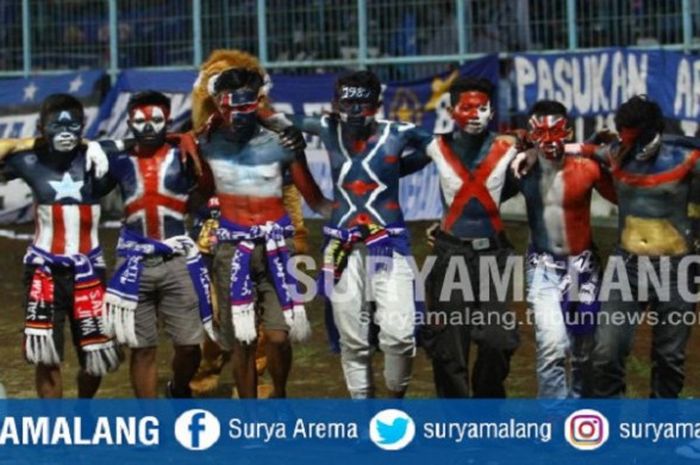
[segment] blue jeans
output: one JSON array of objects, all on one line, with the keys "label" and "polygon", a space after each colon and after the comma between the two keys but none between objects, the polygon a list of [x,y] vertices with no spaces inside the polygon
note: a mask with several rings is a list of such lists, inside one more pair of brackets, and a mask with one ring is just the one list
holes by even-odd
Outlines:
[{"label": "blue jeans", "polygon": [[[527,293],[528,310],[534,317],[536,345],[536,366],[538,381],[538,397],[560,399],[581,397],[585,377],[593,345],[594,336],[592,332],[584,334],[572,333],[567,328],[561,306],[559,287],[565,271],[541,264],[538,266],[528,263],[527,272],[528,295]],[[569,378],[566,370],[567,356],[570,360],[571,369]]]}]

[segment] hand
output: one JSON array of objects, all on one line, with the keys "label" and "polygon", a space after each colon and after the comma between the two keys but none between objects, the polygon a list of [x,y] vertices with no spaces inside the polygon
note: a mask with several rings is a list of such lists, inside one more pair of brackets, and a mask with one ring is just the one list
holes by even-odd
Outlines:
[{"label": "hand", "polygon": [[426,236],[427,242],[429,246],[434,247],[437,234],[438,230],[439,230],[440,224],[436,222],[429,226],[426,230]]},{"label": "hand", "polygon": [[87,144],[85,167],[86,172],[90,172],[94,168],[94,174],[97,179],[101,178],[109,171],[109,162],[106,154],[99,143],[95,141],[89,141]]},{"label": "hand", "polygon": [[516,148],[519,152],[528,150],[528,149],[532,148],[532,143],[529,138],[527,130],[523,129],[514,129],[511,133],[516,139]]},{"label": "hand", "polygon": [[331,217],[333,210],[333,202],[327,199],[324,199],[320,205],[317,211],[323,218],[327,220]]},{"label": "hand", "polygon": [[202,176],[203,171],[201,159],[199,155],[198,144],[196,137],[192,131],[185,133],[171,135],[177,137],[177,142],[179,146],[181,161],[185,166],[191,161],[195,174],[198,178]]},{"label": "hand", "polygon": [[599,131],[595,132],[591,138],[587,142],[597,145],[609,144],[618,140],[618,136],[616,132],[613,131],[608,128],[604,128]]},{"label": "hand", "polygon": [[527,174],[532,167],[535,163],[537,159],[537,155],[535,150],[530,149],[523,152],[518,153],[511,163],[510,167],[513,174],[516,179],[520,179]]},{"label": "hand", "polygon": [[295,152],[302,150],[306,147],[306,143],[303,134],[301,130],[294,126],[288,126],[279,133],[280,139],[281,144],[286,148]]}]

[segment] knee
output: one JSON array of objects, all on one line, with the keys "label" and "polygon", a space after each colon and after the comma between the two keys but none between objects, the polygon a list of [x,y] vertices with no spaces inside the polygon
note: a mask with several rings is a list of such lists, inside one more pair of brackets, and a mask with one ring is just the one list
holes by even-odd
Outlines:
[{"label": "knee", "polygon": [[137,348],[131,349],[131,359],[133,363],[151,363],[155,362],[156,358],[156,348],[152,348]]},{"label": "knee", "polygon": [[413,331],[406,331],[399,333],[388,333],[380,330],[379,337],[379,346],[383,353],[398,356],[414,356],[416,346]]},{"label": "knee", "polygon": [[541,334],[537,339],[537,355],[542,360],[558,360],[566,357],[569,346],[568,338],[566,334],[562,335],[552,334]]},{"label": "knee", "polygon": [[287,331],[275,330],[269,330],[265,332],[265,344],[269,344],[272,346],[283,348],[282,347],[289,345],[289,336]]},{"label": "knee", "polygon": [[199,345],[185,345],[183,346],[175,346],[175,352],[176,356],[188,359],[197,360],[201,359],[201,349]]}]

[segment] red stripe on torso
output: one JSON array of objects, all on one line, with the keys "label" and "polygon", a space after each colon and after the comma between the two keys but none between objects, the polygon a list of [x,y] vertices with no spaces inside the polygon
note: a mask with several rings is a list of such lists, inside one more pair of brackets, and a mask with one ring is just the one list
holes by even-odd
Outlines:
[{"label": "red stripe on torso", "polygon": [[689,156],[682,163],[670,170],[656,174],[633,173],[622,170],[619,165],[613,164],[611,172],[614,178],[625,184],[638,187],[654,187],[666,183],[678,181],[684,178],[692,168],[694,163],[700,158],[700,151],[695,150],[691,152]]},{"label": "red stripe on torso", "polygon": [[79,205],[80,227],[79,252],[82,254],[87,254],[92,250],[93,246],[91,241],[92,239],[93,218],[92,213],[92,205]]},{"label": "red stripe on torso", "polygon": [[600,169],[596,163],[588,159],[566,157],[562,175],[563,187],[563,205],[566,236],[571,255],[578,255],[591,247],[592,239],[590,220],[590,211],[591,197],[593,186],[600,176]]}]

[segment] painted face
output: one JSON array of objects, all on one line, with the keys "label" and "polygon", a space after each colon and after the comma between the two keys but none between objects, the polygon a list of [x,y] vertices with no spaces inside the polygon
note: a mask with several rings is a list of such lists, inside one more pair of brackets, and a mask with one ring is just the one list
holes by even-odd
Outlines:
[{"label": "painted face", "polygon": [[530,129],[529,137],[544,154],[547,159],[559,159],[564,153],[564,148],[565,142],[571,137],[571,130],[568,126],[568,119],[560,115],[534,115],[529,119]]},{"label": "painted face", "polygon": [[51,146],[55,151],[64,153],[73,151],[78,145],[80,141],[83,128],[83,121],[77,113],[66,110],[61,110],[48,114],[43,123],[43,128],[42,132],[44,137],[51,142]]},{"label": "painted face", "polygon": [[457,125],[464,131],[469,134],[480,134],[486,130],[489,122],[493,116],[490,100],[487,94],[477,91],[468,91],[460,94],[459,99],[452,111],[452,117]]},{"label": "painted face", "polygon": [[139,144],[147,146],[153,146],[158,147],[163,144],[166,134],[167,121],[169,117],[167,108],[155,105],[141,105],[132,109],[129,118],[129,125],[135,136]]},{"label": "painted face", "polygon": [[371,125],[375,120],[378,109],[378,98],[371,89],[363,86],[341,85],[336,90],[336,108],[342,123],[351,130],[363,130]]},{"label": "painted face", "polygon": [[368,126],[374,122],[378,108],[377,104],[373,102],[354,100],[348,100],[339,100],[337,104],[338,112],[341,122],[353,127],[364,127]]},{"label": "painted face", "polygon": [[240,88],[235,90],[219,92],[216,97],[216,104],[225,124],[230,130],[232,135],[237,138],[239,137],[243,138],[248,134],[252,133],[257,124],[257,112],[259,103],[257,91],[249,88]]},{"label": "painted face", "polygon": [[637,142],[640,136],[641,132],[641,128],[628,128],[622,127],[619,132],[619,137],[622,145],[629,148],[633,147]]},{"label": "painted face", "polygon": [[639,160],[647,160],[652,158],[656,155],[661,144],[661,133],[645,133],[639,128],[630,128],[622,127],[619,131],[619,137],[623,153],[636,148],[635,158]]}]

